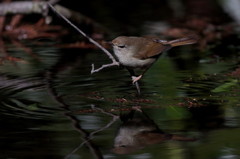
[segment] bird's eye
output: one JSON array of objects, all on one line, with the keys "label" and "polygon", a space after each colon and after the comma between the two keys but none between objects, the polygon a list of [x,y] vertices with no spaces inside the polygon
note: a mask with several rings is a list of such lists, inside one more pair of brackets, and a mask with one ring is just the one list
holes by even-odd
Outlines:
[{"label": "bird's eye", "polygon": [[119,48],[125,48],[127,46],[125,45],[118,45]]}]

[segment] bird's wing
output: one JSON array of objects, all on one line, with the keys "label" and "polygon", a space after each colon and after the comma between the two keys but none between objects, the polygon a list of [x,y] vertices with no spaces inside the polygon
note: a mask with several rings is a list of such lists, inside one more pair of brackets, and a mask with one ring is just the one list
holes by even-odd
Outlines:
[{"label": "bird's wing", "polygon": [[160,55],[163,52],[171,48],[171,45],[162,43],[154,40],[155,39],[146,39],[141,42],[143,44],[141,45],[146,45],[146,47],[141,47],[142,49],[137,50],[135,55],[134,56],[134,57],[142,59],[144,59]]}]

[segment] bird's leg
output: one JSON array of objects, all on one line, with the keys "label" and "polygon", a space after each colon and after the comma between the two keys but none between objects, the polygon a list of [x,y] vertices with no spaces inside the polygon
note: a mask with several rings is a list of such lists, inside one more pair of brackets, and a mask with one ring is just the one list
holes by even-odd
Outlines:
[{"label": "bird's leg", "polygon": [[134,70],[133,70],[129,68],[126,69],[129,71],[129,72],[133,81],[133,83],[136,87],[137,89],[138,94],[140,95],[141,91],[140,93],[140,89],[138,81],[141,77],[137,80],[135,82],[134,80],[137,78],[135,74]]},{"label": "bird's leg", "polygon": [[136,88],[139,96],[141,93],[139,83],[137,81],[133,84],[137,87]]}]

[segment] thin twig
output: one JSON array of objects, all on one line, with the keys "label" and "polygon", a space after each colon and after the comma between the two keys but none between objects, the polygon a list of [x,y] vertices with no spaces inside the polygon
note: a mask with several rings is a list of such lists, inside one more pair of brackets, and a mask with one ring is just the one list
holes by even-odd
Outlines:
[{"label": "thin twig", "polygon": [[55,12],[70,25],[81,34],[85,37],[92,43],[104,52],[112,61],[112,63],[103,65],[99,68],[98,69],[94,69],[94,64],[92,64],[92,67],[91,74],[97,72],[98,72],[104,68],[114,66],[119,66],[119,62],[116,61],[116,60],[109,51],[102,46],[97,42],[90,37],[75,25],[71,22],[64,16],[61,13],[57,12],[55,8],[49,3],[48,2],[49,7]]},{"label": "thin twig", "polygon": [[91,133],[90,136],[81,143],[74,149],[68,154],[66,156],[64,159],[68,159],[69,158],[75,153],[85,144],[91,140],[92,140],[94,136],[92,135],[96,135],[95,134],[104,130],[109,127],[114,123],[115,123],[118,118],[117,117],[113,117],[111,121],[106,125],[100,129]]},{"label": "thin twig", "polygon": [[114,63],[106,64],[103,65],[97,69],[94,69],[94,64],[92,64],[92,67],[91,74],[98,72],[105,68],[117,65],[118,67],[119,65],[119,63],[117,62],[112,62]]},{"label": "thin twig", "polygon": [[66,156],[66,158],[68,158],[83,145],[85,144],[89,149],[93,156],[97,159],[103,159],[103,157],[102,153],[98,147],[89,139],[90,134],[85,130],[83,129],[79,123],[79,119],[75,116],[71,114],[70,106],[67,104],[66,103],[62,97],[61,95],[60,97],[54,86],[53,81],[55,74],[51,72],[46,72],[45,77],[47,89],[48,89],[49,93],[58,104],[66,111],[65,115],[73,122],[74,127],[83,137],[80,138],[85,141],[77,147],[73,152]]},{"label": "thin twig", "polygon": [[49,0],[48,3],[52,5],[53,5],[59,2],[61,0]]},{"label": "thin twig", "polygon": [[96,106],[92,104],[91,107],[91,108],[99,111],[104,114],[111,116],[114,118],[118,118],[119,116],[112,113],[106,111],[100,108],[94,107]]},{"label": "thin twig", "polygon": [[73,150],[71,150],[73,151],[69,153],[64,159],[68,159],[69,158],[77,151],[86,143],[92,139],[93,139],[93,138],[95,134],[104,130],[108,128],[119,119],[119,116],[115,115],[111,113],[107,112],[104,110],[100,108],[95,107],[95,105],[91,105],[91,108],[94,109],[98,110],[99,111],[104,114],[111,116],[112,116],[112,120],[103,127],[89,134],[90,135],[86,138],[88,139],[86,139]]}]

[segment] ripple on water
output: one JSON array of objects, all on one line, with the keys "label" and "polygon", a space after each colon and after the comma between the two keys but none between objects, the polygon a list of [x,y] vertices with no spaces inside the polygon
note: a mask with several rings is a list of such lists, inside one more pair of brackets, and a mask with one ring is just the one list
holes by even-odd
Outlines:
[{"label": "ripple on water", "polygon": [[49,96],[48,91],[46,85],[43,80],[40,79],[42,78],[34,77],[23,78],[15,77],[10,77],[5,75],[1,75],[0,78],[1,82],[0,83],[0,91],[1,99],[0,103],[1,107],[0,112],[2,114],[21,117],[28,118],[37,119],[50,118],[57,114],[61,109],[57,106],[56,102],[54,102],[52,97]]}]

